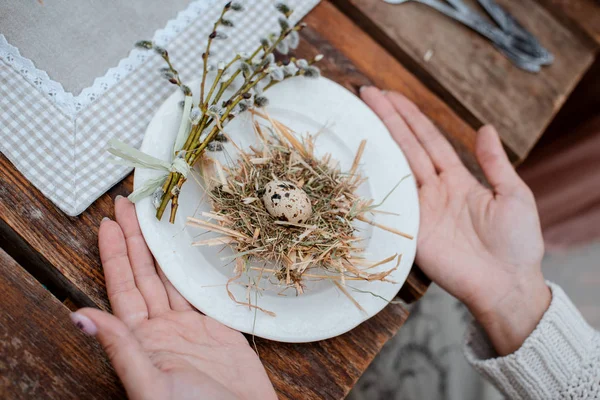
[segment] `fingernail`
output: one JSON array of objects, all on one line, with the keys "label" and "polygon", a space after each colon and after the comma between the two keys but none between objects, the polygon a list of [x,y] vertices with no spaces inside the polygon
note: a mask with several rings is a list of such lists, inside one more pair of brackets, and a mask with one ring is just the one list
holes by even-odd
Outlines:
[{"label": "fingernail", "polygon": [[389,91],[387,90],[381,90],[382,94],[386,95]]},{"label": "fingernail", "polygon": [[102,217],[102,222],[107,221],[111,220],[110,219],[109,217],[104,217],[103,219]]},{"label": "fingernail", "polygon": [[364,85],[359,88],[359,93],[361,93],[366,89],[370,87],[369,85]]},{"label": "fingernail", "polygon": [[74,325],[78,327],[84,333],[91,336],[95,336],[97,332],[97,328],[93,321],[84,315],[76,312],[70,314],[70,318]]},{"label": "fingernail", "polygon": [[124,197],[122,195],[118,195],[115,197],[115,201],[119,200],[120,199]]}]

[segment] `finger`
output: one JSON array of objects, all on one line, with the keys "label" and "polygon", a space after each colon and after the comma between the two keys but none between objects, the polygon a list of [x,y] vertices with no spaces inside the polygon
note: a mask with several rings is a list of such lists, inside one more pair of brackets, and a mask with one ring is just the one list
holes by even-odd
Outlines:
[{"label": "finger", "polygon": [[190,311],[194,310],[190,303],[181,295],[168,279],[165,275],[159,265],[157,268],[159,277],[163,283],[167,293],[171,309],[177,311]]},{"label": "finger", "polygon": [[121,227],[125,237],[129,259],[132,269],[136,284],[146,303],[150,318],[160,315],[170,309],[169,302],[165,288],[157,273],[153,257],[147,246],[144,238],[141,232],[135,211],[134,205],[127,199],[123,197],[118,197],[115,201],[115,212],[116,220]]},{"label": "finger", "polygon": [[108,297],[114,314],[128,326],[133,327],[138,323],[148,318],[148,312],[145,300],[136,285],[127,253],[127,247],[123,233],[119,225],[113,221],[106,219],[101,222],[99,233],[99,248],[101,261],[104,271]]},{"label": "finger", "polygon": [[83,308],[71,314],[71,321],[85,333],[96,337],[104,349],[116,372],[123,383],[129,398],[144,398],[148,393],[150,385],[158,378],[159,372],[154,366],[149,358],[144,352],[140,344],[123,322],[111,314],[93,308]]},{"label": "finger", "polygon": [[439,172],[450,169],[457,166],[464,166],[453,147],[428,118],[420,111],[418,107],[404,96],[395,92],[391,92],[386,95],[397,112],[400,114],[432,160],[435,167]]},{"label": "finger", "polygon": [[431,160],[423,148],[409,128],[390,102],[380,90],[374,87],[368,87],[361,90],[360,95],[362,99],[382,120],[389,130],[392,136],[401,148],[408,161],[418,183],[422,184],[436,176],[435,170]]},{"label": "finger", "polygon": [[521,181],[515,170],[511,164],[503,148],[497,132],[491,125],[486,125],[479,130],[476,143],[476,156],[488,181],[493,186],[495,193],[506,194],[511,193],[514,189],[518,187]]}]

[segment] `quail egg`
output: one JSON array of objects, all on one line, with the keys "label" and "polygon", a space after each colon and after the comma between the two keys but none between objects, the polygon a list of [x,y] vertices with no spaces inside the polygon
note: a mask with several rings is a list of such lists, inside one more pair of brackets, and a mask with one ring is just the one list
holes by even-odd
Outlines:
[{"label": "quail egg", "polygon": [[294,223],[302,223],[307,221],[312,214],[312,208],[310,200],[305,191],[299,188],[295,184],[285,181],[273,180],[265,185],[262,200],[269,214],[277,219]]}]

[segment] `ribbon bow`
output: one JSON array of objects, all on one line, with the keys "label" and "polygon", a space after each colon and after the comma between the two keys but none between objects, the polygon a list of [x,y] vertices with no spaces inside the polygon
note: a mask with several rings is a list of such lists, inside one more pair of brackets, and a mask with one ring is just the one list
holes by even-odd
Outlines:
[{"label": "ribbon bow", "polygon": [[177,172],[187,177],[190,171],[190,167],[184,158],[178,156],[170,163],[147,154],[127,144],[116,139],[111,139],[109,143],[111,147],[107,151],[121,159],[111,160],[114,164],[137,168],[145,168],[164,171],[164,173],[159,177],[145,181],[143,185],[132,192],[128,197],[130,201],[135,202],[154,193],[157,189],[161,187],[168,174],[172,172]]},{"label": "ribbon bow", "polygon": [[186,153],[178,150],[183,145],[190,128],[189,117],[192,104],[192,96],[186,96],[185,98],[182,118],[179,130],[174,145],[174,160],[170,163],[159,159],[143,152],[123,142],[113,138],[109,142],[110,147],[107,151],[120,159],[109,160],[114,164],[137,168],[144,168],[158,170],[165,172],[161,176],[145,181],[143,185],[132,192],[128,197],[129,200],[135,203],[143,198],[154,194],[160,189],[160,194],[162,198],[162,186],[169,173],[174,172],[180,173],[183,177],[187,178],[191,168],[182,156]]}]

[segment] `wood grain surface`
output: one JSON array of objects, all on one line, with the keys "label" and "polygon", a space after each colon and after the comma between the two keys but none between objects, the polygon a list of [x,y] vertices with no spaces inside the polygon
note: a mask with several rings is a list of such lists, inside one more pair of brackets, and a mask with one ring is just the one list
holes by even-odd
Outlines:
[{"label": "wood grain surface", "polygon": [[[305,19],[311,26],[304,30],[297,55],[306,58],[322,53],[325,57],[321,64],[323,74],[356,93],[363,84],[402,92],[423,110],[451,141],[470,168],[477,173],[473,152],[477,127],[484,122],[493,122],[499,127],[505,143],[516,160],[523,158],[591,60],[591,52],[545,10],[530,0],[518,5],[515,0],[503,0],[511,11],[529,11],[525,25],[544,38],[544,43],[560,56],[555,66],[536,77],[516,70],[477,35],[415,4],[408,4],[396,9],[381,9],[380,0],[334,0],[341,10],[358,19],[365,32],[330,2],[321,2]],[[113,217],[113,199],[117,194],[126,195],[133,189],[131,176],[118,184],[77,218],[64,215],[24,178],[4,156],[0,156],[0,245],[59,297],[67,298],[71,308],[90,305],[109,310],[97,245],[98,226],[103,216]],[[88,385],[105,398],[123,395],[99,347],[72,329],[65,317],[69,311],[0,251],[0,289],[7,294],[1,306],[9,308],[0,315],[0,332],[21,332],[29,353],[19,353],[15,348],[0,356],[0,370],[17,357],[22,376],[0,374],[0,398],[23,397],[37,389],[34,379],[21,386],[20,380],[43,373],[50,377],[58,368],[80,367],[79,382],[45,384],[45,377],[35,378],[48,390],[63,390],[73,384],[77,393]],[[400,329],[408,314],[404,306],[389,305],[377,315],[348,333],[333,339],[310,344],[285,344],[256,339],[258,352],[280,397],[286,399],[338,399],[345,396],[385,343]],[[414,268],[399,296],[408,302],[418,299],[427,289],[429,282],[420,270]],[[69,358],[79,346],[86,354],[75,360]],[[422,57],[429,48],[433,53],[430,63],[423,62]],[[424,79],[442,97],[437,97],[418,78]],[[30,365],[24,354],[32,354],[37,365]],[[88,368],[98,373],[88,377]]]},{"label": "wood grain surface", "polygon": [[0,399],[101,399],[124,398],[124,390],[101,349],[94,340],[82,334],[71,322],[69,318],[70,311],[48,291],[0,248],[0,292],[2,296],[0,303]]},{"label": "wood grain surface", "polygon": [[341,399],[345,397],[368,366],[384,344],[395,335],[408,317],[408,313],[404,307],[397,304],[387,306],[376,316],[349,332],[336,338],[309,344],[294,344],[276,343],[256,338],[259,355],[280,399],[299,400]]},{"label": "wood grain surface", "polygon": [[[10,225],[4,227],[2,239],[12,235],[5,230],[13,226],[30,239],[26,252],[38,250],[49,256],[42,258],[40,268],[55,268],[47,259],[60,260],[59,268],[78,280],[67,280],[68,293],[83,297],[87,293],[99,296],[93,300],[87,300],[86,304],[109,310],[102,276],[97,283],[92,277],[102,274],[97,254],[97,226],[102,217],[91,217],[97,215],[113,217],[113,198],[118,194],[126,195],[131,191],[131,175],[92,205],[87,220],[66,217],[52,205],[15,170],[4,156],[0,156],[0,170],[13,178],[9,185],[19,189],[13,192],[0,191],[0,213]],[[386,342],[395,335],[408,317],[408,312],[401,304],[389,305],[377,315],[346,334],[329,340],[307,344],[288,344],[256,339],[260,357],[280,397],[287,399],[339,399],[345,396]],[[421,283],[417,277],[412,279],[416,285],[412,290],[423,291],[427,290],[427,282]],[[87,238],[86,232],[94,232],[94,237],[86,242],[75,244],[71,242]],[[14,325],[14,329],[19,330],[19,325],[27,323],[25,319]],[[45,311],[45,305],[39,302],[40,313]],[[32,222],[28,219],[32,213],[37,216]],[[2,180],[0,187],[6,187],[7,182]],[[74,301],[78,306],[82,305],[79,298]],[[4,362],[4,357],[0,355],[0,362]],[[52,353],[48,352],[47,357],[52,358]],[[7,206],[16,203],[16,208]],[[61,219],[66,225],[60,225]],[[52,282],[60,285],[61,281]]]},{"label": "wood grain surface", "polygon": [[548,8],[553,14],[557,18],[566,23],[570,23],[571,28],[575,26],[579,27],[586,34],[595,41],[597,50],[600,45],[600,3],[596,0],[536,0],[541,4]]},{"label": "wood grain surface", "polygon": [[[328,54],[329,60],[338,63],[348,60],[369,80],[356,82],[361,85],[369,83],[385,90],[392,90],[400,92],[412,101],[428,116],[453,144],[464,161],[472,171],[478,171],[479,167],[473,155],[476,135],[476,131],[462,119],[445,103],[428,89],[396,59],[371,37],[362,30],[332,4],[328,2],[323,2],[303,19],[315,30],[309,32],[318,32],[322,40],[327,40],[320,47],[321,51],[326,51],[333,46],[335,50]],[[335,60],[336,55],[343,55],[344,60]],[[320,39],[316,37],[311,40],[316,41]]]},{"label": "wood grain surface", "polygon": [[[78,217],[68,217],[61,212],[24,178],[4,156],[0,156],[0,245],[10,249],[11,254],[37,278],[61,293],[77,306],[94,306],[109,310],[97,245],[98,226],[103,216],[113,217],[113,199],[117,194],[126,195],[133,189],[131,175],[102,196],[87,210]],[[257,340],[258,350],[277,391],[282,398],[297,399],[335,399],[344,397],[381,348],[401,327],[407,316],[405,308],[398,304],[387,306],[383,311],[347,334],[330,340],[309,344],[293,345]],[[297,52],[297,56],[308,57],[323,53],[326,57],[322,64],[323,74],[355,92],[361,85],[378,83],[369,77],[377,74],[362,72],[366,65],[357,66],[327,40],[328,30],[326,23],[303,31],[303,39]],[[451,129],[453,120],[460,126],[466,126],[449,110],[415,79],[396,63],[392,64],[401,75],[405,73],[403,84],[414,99],[425,95],[422,104],[433,102],[438,118]],[[342,14],[329,4],[321,4],[316,10],[322,18],[343,27],[354,28],[348,31],[366,46],[373,43]],[[408,279],[415,286],[410,292],[412,301],[426,291],[428,282],[419,274]],[[384,53],[381,48],[362,50]],[[387,79],[391,80],[392,71]]]},{"label": "wood grain surface", "polygon": [[[511,152],[512,160],[519,161],[524,159],[571,91],[592,62],[594,55],[593,48],[561,23],[545,8],[533,0],[502,0],[498,1],[545,45],[556,57],[554,64],[545,68],[538,74],[529,73],[516,68],[485,39],[471,30],[424,5],[412,2],[394,6],[380,0],[331,0],[351,17],[448,103],[471,125],[477,127],[485,123],[492,123],[497,127],[505,145]],[[468,0],[468,4],[477,9],[475,0]]]}]

